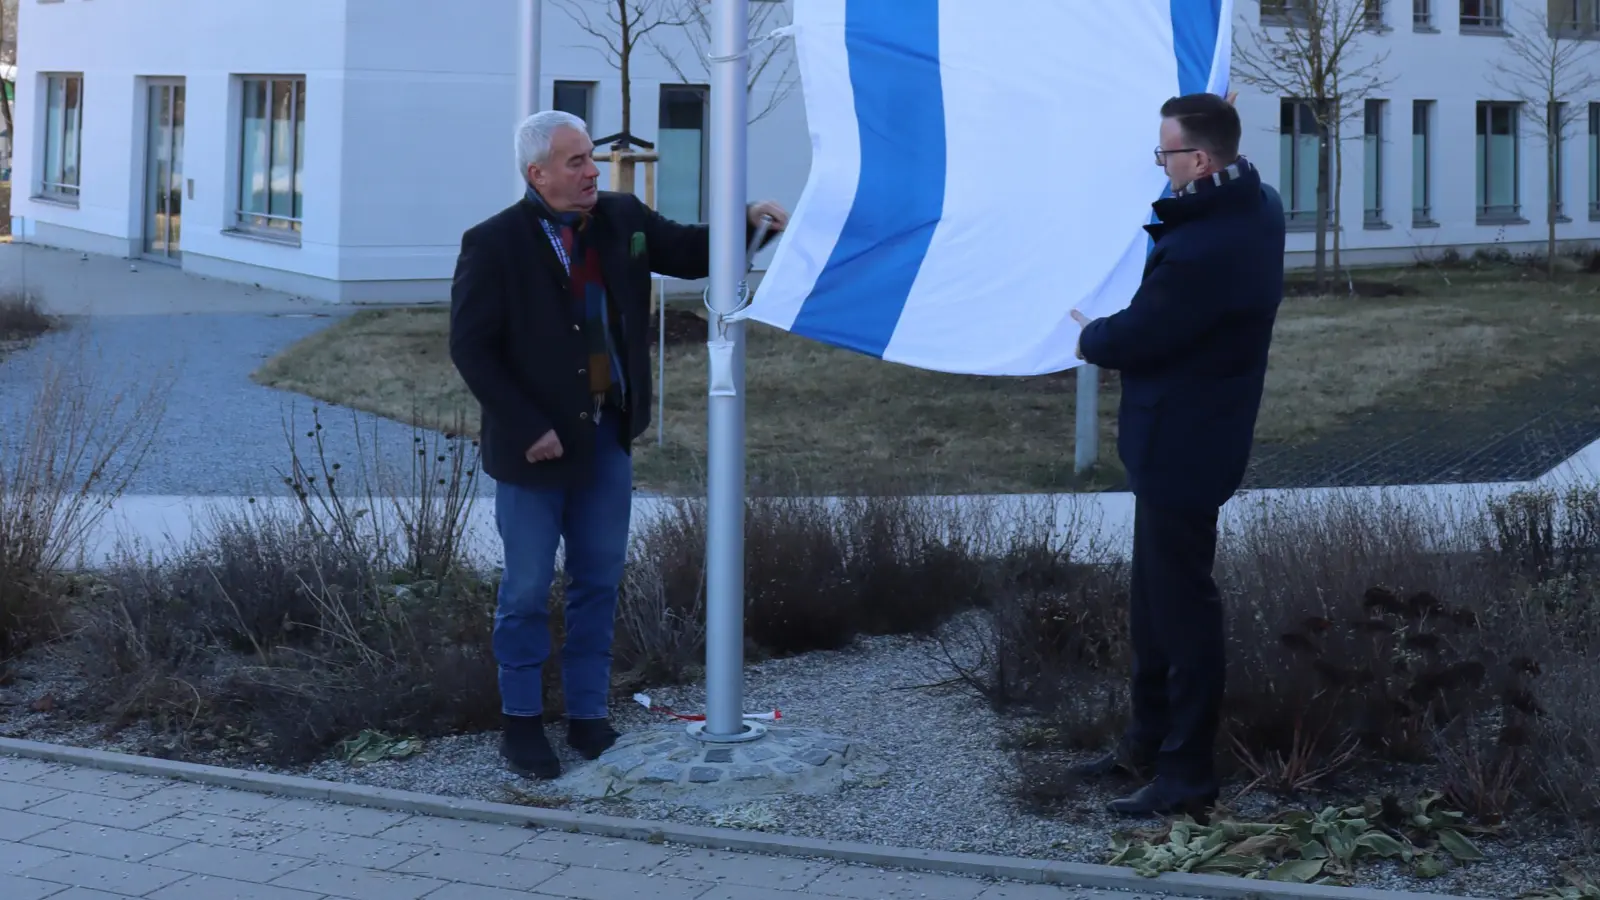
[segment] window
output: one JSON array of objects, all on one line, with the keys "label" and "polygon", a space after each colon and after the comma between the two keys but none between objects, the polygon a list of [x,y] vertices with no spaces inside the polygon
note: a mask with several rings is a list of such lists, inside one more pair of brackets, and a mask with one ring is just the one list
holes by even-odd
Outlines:
[{"label": "window", "polygon": [[1434,100],[1418,100],[1413,102],[1412,190],[1413,198],[1413,224],[1429,225],[1433,223],[1431,204],[1431,123],[1434,107]]},{"label": "window", "polygon": [[1503,0],[1461,0],[1460,13],[1460,28],[1467,30],[1500,30],[1504,28]]},{"label": "window", "polygon": [[1590,38],[1600,36],[1600,0],[1549,0],[1548,20],[1553,35],[1572,38]]},{"label": "window", "polygon": [[658,209],[663,216],[678,222],[704,223],[707,194],[708,148],[706,131],[709,87],[689,85],[661,85],[660,90],[657,146],[658,158]]},{"label": "window", "polygon": [[1600,103],[1591,103],[1589,107],[1588,140],[1589,200],[1589,215],[1592,220],[1600,220]]},{"label": "window", "polygon": [[1368,99],[1364,105],[1364,129],[1363,140],[1364,158],[1363,179],[1364,201],[1364,225],[1384,225],[1383,190],[1384,181],[1383,160],[1383,121],[1386,110],[1386,100]]},{"label": "window", "polygon": [[1547,164],[1550,168],[1547,174],[1547,189],[1550,193],[1548,215],[1550,219],[1561,221],[1565,219],[1564,199],[1565,187],[1564,171],[1565,167],[1564,150],[1562,137],[1565,132],[1565,117],[1568,113],[1566,103],[1557,101],[1549,104],[1546,121]]},{"label": "window", "polygon": [[1368,28],[1376,29],[1383,27],[1383,0],[1365,0],[1363,12],[1363,24]]},{"label": "window", "polygon": [[[1282,100],[1280,106],[1280,194],[1285,204],[1287,220],[1291,223],[1314,224],[1316,217],[1320,136],[1321,132],[1311,102],[1299,100]],[[1324,212],[1331,222],[1333,201],[1330,190],[1329,209]]]},{"label": "window", "polygon": [[1415,28],[1429,29],[1433,28],[1431,5],[1431,0],[1413,0],[1413,22]]},{"label": "window", "polygon": [[1514,103],[1480,101],[1477,105],[1476,138],[1476,189],[1477,213],[1480,219],[1502,220],[1520,216],[1520,188],[1518,176],[1518,106]]},{"label": "window", "polygon": [[242,82],[242,124],[239,198],[236,222],[239,230],[298,241],[302,225],[303,173],[305,145],[305,78],[295,77],[246,78]]},{"label": "window", "polygon": [[554,82],[552,109],[569,113],[582,119],[593,129],[593,103],[596,87],[595,82],[565,81]]},{"label": "window", "polygon": [[1261,0],[1261,19],[1263,23],[1280,25],[1287,24],[1292,19],[1298,20],[1303,19],[1303,9],[1301,5],[1301,0]]},{"label": "window", "polygon": [[81,74],[54,74],[46,76],[46,94],[42,176],[39,194],[45,197],[76,201],[80,194],[82,133],[83,79]]}]

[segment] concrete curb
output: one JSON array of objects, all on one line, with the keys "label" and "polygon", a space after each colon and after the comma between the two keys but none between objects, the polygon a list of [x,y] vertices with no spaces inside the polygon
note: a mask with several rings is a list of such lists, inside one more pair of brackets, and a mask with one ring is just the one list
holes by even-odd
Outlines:
[{"label": "concrete curb", "polygon": [[1219,876],[1167,873],[1151,880],[1119,867],[892,847],[655,822],[478,801],[165,760],[22,740],[0,738],[0,754],[301,799],[315,800],[414,814],[721,850],[789,857],[817,858],[880,867],[1048,884],[1225,900],[1468,900],[1445,895],[1293,884]]}]

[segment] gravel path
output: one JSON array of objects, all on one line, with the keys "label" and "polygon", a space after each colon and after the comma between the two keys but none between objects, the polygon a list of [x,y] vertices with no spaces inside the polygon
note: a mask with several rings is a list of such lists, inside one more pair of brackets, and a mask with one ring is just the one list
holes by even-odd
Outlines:
[{"label": "gravel path", "polygon": [[[1110,838],[1116,830],[1156,824],[1111,818],[1101,810],[1110,794],[1089,785],[1065,809],[1046,817],[1021,810],[1009,790],[1014,764],[1002,743],[1007,723],[964,691],[920,687],[947,679],[934,643],[904,638],[876,638],[846,649],[747,666],[747,709],[782,708],[786,722],[855,738],[888,768],[881,778],[864,779],[829,797],[793,796],[714,809],[615,799],[578,801],[562,794],[558,783],[528,782],[509,775],[498,757],[496,734],[475,734],[426,741],[423,751],[410,759],[354,766],[332,760],[281,772],[328,780],[601,814],[906,847],[1103,863]],[[1557,883],[1567,864],[1592,865],[1578,838],[1540,833],[1479,841],[1488,858],[1431,880],[1418,879],[1389,864],[1364,864],[1359,872],[1360,887],[1501,899]],[[44,656],[19,664],[10,683],[0,681],[0,735],[131,753],[163,755],[168,743],[141,724],[108,734],[103,726],[80,724],[55,710],[72,705],[78,682],[60,661]],[[685,710],[703,709],[703,690],[692,687],[651,690],[652,699]],[[616,708],[616,723],[625,730],[662,722],[633,704]],[[1241,818],[1262,817],[1265,799],[1253,794],[1239,808]],[[238,761],[207,751],[192,761],[238,767]],[[1336,800],[1369,794],[1374,785],[1345,785]],[[1410,792],[1429,786],[1410,772],[1396,789]],[[569,769],[581,762],[557,739]]]},{"label": "gravel path", "polygon": [[[357,440],[365,443],[369,466],[377,452],[390,470],[407,474],[414,433],[409,426],[254,384],[249,376],[264,360],[348,312],[336,311],[313,314],[204,314],[81,318],[8,357],[0,368],[0,422],[17,422],[27,414],[42,367],[53,359],[82,367],[97,389],[139,395],[160,379],[172,380],[153,446],[127,490],[135,494],[231,496],[286,494],[279,473],[288,468],[290,458],[284,426],[292,415],[302,454],[311,448],[303,433],[310,428],[312,407],[319,406],[330,462],[341,462],[347,474],[360,457]],[[484,478],[478,486],[486,494],[492,487]],[[122,409],[132,411],[132,399]]]},{"label": "gravel path", "polygon": [[[1020,810],[1008,784],[1015,769],[1009,751],[1000,746],[1005,724],[986,706],[961,688],[922,689],[951,677],[938,662],[938,645],[908,638],[876,638],[847,649],[755,664],[747,669],[747,710],[782,709],[786,722],[859,739],[889,768],[884,780],[853,785],[831,798],[798,796],[713,810],[651,802],[572,800],[562,795],[558,785],[540,785],[509,777],[499,759],[496,735],[470,735],[434,741],[417,757],[354,768],[339,762],[321,763],[297,772],[311,777],[449,795],[556,806],[595,813],[918,848],[1104,863],[1109,839],[1115,830],[1151,824],[1112,818],[1101,809],[1110,795],[1086,788],[1080,802],[1056,816],[1043,817]],[[1514,857],[1493,841],[1483,847],[1490,859],[1431,881],[1420,880],[1386,864],[1363,867],[1362,886],[1483,897],[1508,897],[1558,880],[1561,862],[1576,852],[1565,841],[1529,842]],[[704,692],[697,687],[651,690],[653,700],[683,710],[703,710]],[[659,724],[639,707],[629,707],[617,715],[619,726]]]}]

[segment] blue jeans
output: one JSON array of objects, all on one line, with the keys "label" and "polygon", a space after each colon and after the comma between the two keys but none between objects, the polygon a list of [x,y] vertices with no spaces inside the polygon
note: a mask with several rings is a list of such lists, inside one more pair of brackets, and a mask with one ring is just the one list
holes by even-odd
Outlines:
[{"label": "blue jeans", "polygon": [[599,424],[593,466],[565,487],[538,489],[497,482],[495,500],[496,523],[504,545],[505,566],[498,594],[493,638],[503,713],[515,716],[539,716],[543,714],[542,669],[551,652],[549,601],[559,543],[565,540],[565,638],[562,650],[563,685],[568,718],[599,719],[607,717],[617,597],[626,561],[632,505],[632,460],[617,439],[615,417]]}]

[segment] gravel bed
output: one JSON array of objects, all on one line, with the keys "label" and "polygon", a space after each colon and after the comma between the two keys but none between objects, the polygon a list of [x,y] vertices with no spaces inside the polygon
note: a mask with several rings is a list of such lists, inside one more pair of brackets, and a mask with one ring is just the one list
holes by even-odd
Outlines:
[{"label": "gravel bed", "polygon": [[[845,650],[751,664],[747,671],[747,710],[782,709],[785,722],[858,739],[888,768],[885,779],[855,784],[832,797],[790,797],[719,809],[611,799],[589,800],[564,797],[556,785],[519,780],[506,772],[498,757],[496,734],[474,734],[431,740],[417,757],[357,766],[333,760],[278,772],[434,794],[658,820],[916,848],[1103,863],[1108,840],[1116,830],[1155,824],[1113,818],[1101,810],[1110,791],[1088,785],[1073,806],[1049,817],[1026,813],[1011,796],[1012,753],[1002,745],[1008,724],[962,688],[926,688],[949,678],[936,643],[905,638],[873,638]],[[1421,880],[1389,864],[1367,865],[1360,870],[1361,886],[1477,897],[1509,897],[1558,881],[1565,862],[1583,859],[1579,841],[1568,837],[1527,834],[1479,841],[1489,858],[1432,880]],[[0,734],[132,752],[152,752],[150,735],[138,727],[108,738],[99,728],[68,727],[59,716],[30,711],[32,701],[47,691],[70,697],[71,677],[49,663],[30,663],[14,685],[0,688]],[[684,710],[702,710],[704,694],[698,686],[651,690],[654,700]],[[630,704],[615,711],[619,728],[661,724],[660,715]],[[1337,797],[1352,800],[1373,791],[1372,786],[1344,785]],[[1393,786],[1408,791],[1424,786],[1415,772]],[[1242,805],[1241,814],[1260,815],[1263,797]],[[209,754],[195,761],[238,766],[237,762]],[[581,762],[556,740],[571,766]]]},{"label": "gravel bed", "polygon": [[[407,476],[415,430],[400,423],[259,385],[249,377],[266,359],[350,312],[340,310],[304,315],[238,314],[98,317],[72,320],[67,328],[46,335],[7,355],[0,369],[0,423],[20,421],[27,413],[40,368],[53,358],[83,368],[98,390],[129,394],[125,412],[159,379],[170,379],[162,416],[149,455],[143,460],[127,491],[133,494],[230,496],[274,496],[288,493],[279,475],[289,467],[290,455],[286,424],[292,418],[301,455],[312,451],[303,433],[311,428],[312,408],[319,407],[329,462],[341,462],[347,475],[363,457],[369,466],[379,453],[386,469]],[[493,484],[480,478],[479,492],[490,494]]]}]

